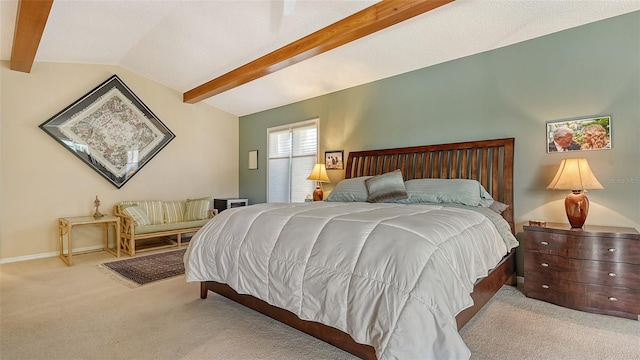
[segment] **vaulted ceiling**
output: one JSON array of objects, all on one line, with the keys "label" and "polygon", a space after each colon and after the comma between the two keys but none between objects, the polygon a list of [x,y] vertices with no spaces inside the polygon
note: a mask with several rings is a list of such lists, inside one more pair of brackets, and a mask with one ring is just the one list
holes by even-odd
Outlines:
[{"label": "vaulted ceiling", "polygon": [[[35,56],[34,62],[56,62],[118,65],[183,93],[186,102],[201,101],[238,116],[254,113],[459,58],[494,49],[603,19],[640,10],[640,0],[422,0],[410,1],[386,0],[382,2],[369,0],[225,0],[54,0]],[[19,0],[0,0],[0,59],[11,60]],[[392,1],[391,12],[402,12],[403,7],[411,9],[403,14],[408,19],[393,25],[382,19],[386,1]],[[359,27],[365,21],[377,21],[378,28]],[[414,3],[433,2],[433,6],[420,8]],[[377,8],[377,15],[366,15],[368,7]],[[317,32],[319,36],[311,42],[309,35]],[[23,43],[27,48],[34,44]],[[351,16],[352,21],[342,20]]]}]

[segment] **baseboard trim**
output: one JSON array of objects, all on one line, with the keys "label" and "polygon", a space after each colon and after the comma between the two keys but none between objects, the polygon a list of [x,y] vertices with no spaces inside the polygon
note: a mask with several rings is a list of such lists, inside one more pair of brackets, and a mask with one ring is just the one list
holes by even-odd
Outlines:
[{"label": "baseboard trim", "polygon": [[[59,251],[50,252],[30,255],[29,255],[0,259],[0,264],[4,264],[18,262],[33,260],[46,258],[55,257],[59,256]],[[77,252],[98,250],[103,248],[103,245],[96,245],[92,246],[74,249],[74,253]]]}]

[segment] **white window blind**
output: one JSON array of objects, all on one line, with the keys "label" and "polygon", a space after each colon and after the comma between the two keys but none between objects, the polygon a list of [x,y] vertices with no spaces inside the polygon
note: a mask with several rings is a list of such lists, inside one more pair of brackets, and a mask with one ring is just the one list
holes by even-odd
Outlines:
[{"label": "white window blind", "polygon": [[268,202],[302,202],[308,194],[312,193],[315,186],[314,182],[306,179],[311,172],[317,160],[318,144],[318,120],[301,122],[275,128],[268,129]]}]

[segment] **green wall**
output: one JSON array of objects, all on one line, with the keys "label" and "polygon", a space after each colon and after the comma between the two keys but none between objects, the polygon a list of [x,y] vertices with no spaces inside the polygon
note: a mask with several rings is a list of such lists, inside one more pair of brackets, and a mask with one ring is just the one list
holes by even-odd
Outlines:
[{"label": "green wall", "polygon": [[[266,129],[273,126],[320,117],[320,151],[345,149],[345,158],[350,150],[357,150],[442,143],[508,137],[516,137],[515,194],[514,209],[518,232],[528,219],[537,218],[549,221],[567,222],[563,203],[565,192],[545,190],[563,157],[586,157],[605,190],[590,191],[591,208],[586,224],[640,227],[640,12],[634,12],[495,50],[437,65],[293,104],[246,116],[240,118],[240,196],[249,198],[251,203],[265,202],[266,196]],[[545,121],[588,117],[596,115],[611,115],[613,150],[547,154]],[[247,154],[250,149],[259,149],[259,170],[247,170]],[[343,171],[328,171],[333,183],[324,189],[331,189],[343,176]]]}]

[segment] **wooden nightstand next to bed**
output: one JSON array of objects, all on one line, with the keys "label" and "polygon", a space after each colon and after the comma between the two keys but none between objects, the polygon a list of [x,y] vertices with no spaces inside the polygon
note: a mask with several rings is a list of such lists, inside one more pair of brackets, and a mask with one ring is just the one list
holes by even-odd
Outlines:
[{"label": "wooden nightstand next to bed", "polygon": [[582,229],[572,229],[569,224],[547,223],[546,226],[524,226],[524,262],[525,292],[526,296],[583,311],[640,320],[640,233],[632,228],[600,226],[586,226]]}]

